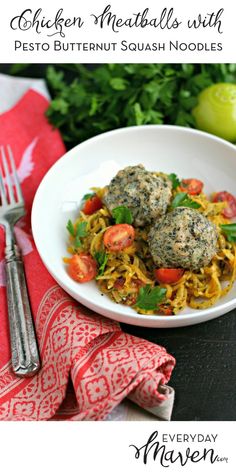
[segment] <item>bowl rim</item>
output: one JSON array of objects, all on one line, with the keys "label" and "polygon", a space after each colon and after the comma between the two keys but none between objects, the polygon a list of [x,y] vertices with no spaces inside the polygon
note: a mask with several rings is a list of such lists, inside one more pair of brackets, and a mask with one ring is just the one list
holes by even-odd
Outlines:
[{"label": "bowl rim", "polygon": [[[40,195],[47,180],[61,165],[63,166],[66,160],[71,158],[77,148],[84,148],[95,142],[102,140],[108,136],[116,135],[129,132],[147,129],[163,129],[176,132],[180,132],[184,134],[194,135],[202,137],[208,140],[217,142],[222,145],[228,147],[236,153],[236,146],[222,138],[198,129],[181,126],[166,124],[149,124],[145,125],[134,125],[115,129],[104,132],[94,136],[78,144],[61,156],[50,168],[44,176],[37,189],[33,201],[31,215],[31,220],[32,232],[36,247],[39,253],[41,259],[49,272],[59,285],[76,300],[73,290],[67,289],[65,283],[60,281],[48,265],[44,257],[42,256],[37,244],[37,231],[35,232],[36,211],[35,211]],[[194,321],[207,314],[217,315],[221,312],[223,307],[228,311],[236,306],[236,296],[235,298],[224,303],[218,306],[214,306],[204,309],[200,309],[194,313],[184,314],[179,313],[176,317],[179,321],[190,320]],[[168,317],[165,315],[145,315],[134,312],[135,313],[123,314],[131,320],[149,320],[150,322],[158,319],[160,322],[165,320],[165,324],[168,324],[168,320],[173,320],[173,317]],[[123,305],[119,304],[119,310],[116,309],[117,304],[108,309],[116,315],[121,315],[120,308]],[[88,299],[80,294],[79,296],[80,302],[86,306],[88,306]],[[96,309],[96,304],[91,304],[95,307],[91,309]]]}]

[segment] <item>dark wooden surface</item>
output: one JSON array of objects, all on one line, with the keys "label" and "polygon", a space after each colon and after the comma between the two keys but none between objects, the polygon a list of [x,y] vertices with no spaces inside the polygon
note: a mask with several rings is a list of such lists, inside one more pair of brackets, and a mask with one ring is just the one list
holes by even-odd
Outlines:
[{"label": "dark wooden surface", "polygon": [[123,329],[129,333],[164,346],[176,359],[176,365],[171,378],[170,385],[175,388],[176,396],[172,420],[203,420],[207,421],[226,420],[236,420],[236,310],[214,320],[190,327],[170,329],[153,329],[122,325]]},{"label": "dark wooden surface", "polygon": [[[176,390],[176,399],[172,419],[181,421],[186,420],[208,420],[212,421],[221,420],[236,420],[236,310],[214,320],[201,324],[183,328],[171,329],[155,329],[136,327],[122,324],[122,328],[129,333],[164,346],[176,358],[177,362],[170,383]],[[45,73],[45,65],[33,65],[25,71],[25,76],[38,77],[43,77]],[[1,64],[0,72],[8,72],[10,66]]]}]

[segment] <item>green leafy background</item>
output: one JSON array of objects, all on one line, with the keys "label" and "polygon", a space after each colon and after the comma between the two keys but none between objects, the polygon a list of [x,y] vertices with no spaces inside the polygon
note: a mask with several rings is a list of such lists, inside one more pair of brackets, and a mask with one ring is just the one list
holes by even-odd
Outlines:
[{"label": "green leafy background", "polygon": [[191,111],[196,104],[199,92],[211,84],[218,82],[236,82],[236,64],[105,64],[89,67],[79,64],[67,64],[45,65],[32,73],[32,67],[27,64],[13,64],[10,69],[10,74],[21,75],[42,76],[42,69],[52,97],[52,101],[47,112],[48,119],[55,127],[59,128],[66,144],[69,148],[90,137],[111,129],[133,125],[154,124],[171,124],[194,127],[195,123]]}]

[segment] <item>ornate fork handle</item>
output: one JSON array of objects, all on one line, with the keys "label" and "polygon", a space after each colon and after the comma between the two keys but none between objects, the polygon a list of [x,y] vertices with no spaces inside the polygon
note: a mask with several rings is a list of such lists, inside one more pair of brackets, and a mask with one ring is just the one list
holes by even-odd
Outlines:
[{"label": "ornate fork handle", "polygon": [[40,369],[40,361],[31,311],[26,283],[23,263],[18,246],[13,241],[12,244],[7,246],[5,252],[6,270],[7,296],[9,319],[12,356],[12,367],[15,374],[23,377],[32,376]]}]

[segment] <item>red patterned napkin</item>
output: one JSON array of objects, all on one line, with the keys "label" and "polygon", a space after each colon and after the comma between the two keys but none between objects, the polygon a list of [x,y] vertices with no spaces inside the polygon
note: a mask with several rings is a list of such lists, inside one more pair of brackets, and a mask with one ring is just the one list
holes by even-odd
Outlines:
[{"label": "red patterned napkin", "polygon": [[38,375],[30,379],[19,379],[11,373],[9,338],[4,271],[4,232],[0,231],[0,416],[0,420],[44,420],[51,419],[102,420],[127,396],[142,407],[152,408],[162,403],[166,398],[160,387],[169,381],[175,361],[162,347],[122,332],[118,323],[114,322],[92,312],[71,299],[53,280],[42,263],[35,247],[30,228],[30,216],[32,201],[36,190],[42,178],[55,161],[64,154],[65,149],[58,131],[51,128],[44,115],[49,102],[36,92],[30,89],[14,108],[0,116],[0,143],[12,147],[27,207],[27,217],[17,225],[16,236],[23,253],[30,299],[34,317],[42,362],[42,367]]}]

